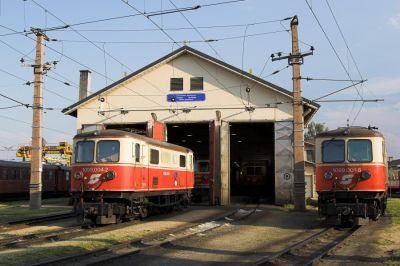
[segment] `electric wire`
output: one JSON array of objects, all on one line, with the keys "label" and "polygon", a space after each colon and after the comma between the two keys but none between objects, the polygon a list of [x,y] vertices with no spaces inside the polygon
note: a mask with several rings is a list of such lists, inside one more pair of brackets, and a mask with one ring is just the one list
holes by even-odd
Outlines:
[{"label": "electric wire", "polygon": [[266,76],[263,77],[263,79],[264,79],[273,75],[277,74],[282,71],[290,67],[290,65],[288,65],[282,68],[283,69],[276,70],[270,74]]},{"label": "electric wire", "polygon": [[263,73],[265,69],[271,58],[269,55],[268,58],[265,62],[258,76],[258,77],[262,77],[261,76]]},{"label": "electric wire", "polygon": [[[29,125],[30,126],[32,125],[30,124],[32,123],[21,120],[10,117],[4,115],[0,115],[0,119],[1,118],[16,122]],[[56,129],[43,126],[42,127],[42,128],[47,130],[60,133],[68,136],[72,136],[72,134],[67,132],[66,132]]]},{"label": "electric wire", "polygon": [[122,2],[138,13],[144,16],[145,17],[154,25],[162,32],[172,41],[175,42],[176,46],[177,44],[179,48],[181,45],[174,40],[169,34],[149,17],[145,14],[143,13],[135,7],[128,2],[128,0],[121,0],[121,2]]},{"label": "electric wire", "polygon": [[[241,70],[244,71],[244,63],[245,45],[247,31],[249,26],[247,25],[246,25],[243,36],[242,46],[241,61]],[[244,79],[243,75],[241,75],[240,84],[239,92],[241,101],[242,101],[243,106],[246,106],[243,99],[242,93],[243,77]]]},{"label": "electric wire", "polygon": [[[282,19],[277,19],[275,20],[261,21],[255,22],[251,22],[243,24],[236,24],[220,25],[198,26],[195,28],[200,29],[207,29],[228,28],[233,28],[244,27],[247,25],[259,25],[273,23],[282,21]],[[79,31],[84,32],[146,32],[159,31],[159,29],[154,28],[132,29],[103,29],[95,28],[97,29],[92,28],[94,29],[79,29]],[[166,31],[174,31],[189,30],[193,30],[193,27],[174,27],[166,28],[162,27]],[[60,29],[57,31],[70,31],[67,29]],[[289,32],[289,29],[285,29],[281,32]]]},{"label": "electric wire", "polygon": [[17,100],[12,98],[0,93],[0,96],[14,102],[19,104],[19,106],[23,106],[27,108],[32,107],[31,105],[23,103]]},{"label": "electric wire", "polygon": [[[191,7],[186,7],[178,9],[179,10],[173,9],[165,10],[149,12],[150,13],[143,13],[139,11],[138,10],[138,14],[135,14],[120,16],[105,18],[94,20],[86,21],[70,24],[60,27],[54,27],[46,29],[42,29],[45,31],[60,30],[63,28],[67,28],[73,26],[77,26],[90,24],[108,21],[121,19],[144,15],[150,16],[161,15],[172,13],[175,13],[181,11],[195,10],[203,7],[207,7],[221,5],[229,4],[237,2],[242,2],[247,0],[235,0],[233,1],[228,1],[213,3],[211,4],[199,5]],[[24,28],[24,31],[18,32],[18,31],[11,33],[5,34],[1,34],[0,36],[6,36],[18,34],[30,34],[33,32],[29,31],[26,31]],[[25,17],[25,13],[24,16],[24,21],[26,20]],[[25,23],[25,29],[26,27],[26,21]],[[45,12],[47,12],[46,9]]]},{"label": "electric wire", "polygon": [[[180,10],[179,12],[190,25],[190,26],[194,28],[194,29],[203,40],[205,41],[206,39],[203,35],[191,22]],[[215,48],[209,43],[211,42],[206,42],[206,43],[215,53],[224,63],[225,61]],[[174,4],[172,0],[169,0],[170,3],[177,9],[178,9],[175,4]],[[232,2],[240,2],[238,1],[229,1]]]},{"label": "electric wire", "polygon": [[301,79],[309,81],[324,81],[341,82],[354,82],[352,81],[357,82],[364,82],[367,80],[357,80],[341,79],[324,78],[318,78],[304,77],[300,77],[300,79]]},{"label": "electric wire", "polygon": [[[133,71],[128,66],[120,61],[112,55],[104,50],[100,47],[94,43],[85,36],[80,33],[76,30],[71,27],[70,26],[71,29],[83,38],[89,42],[102,52],[106,53],[108,56],[125,67],[131,71]],[[116,82],[115,81],[107,77],[107,75],[103,74],[88,67],[83,65],[84,64],[79,63],[79,64],[96,73],[114,82]],[[58,17],[53,13],[49,11],[48,12],[48,13],[58,20],[66,25],[68,24]],[[40,8],[45,9],[42,5],[39,4],[34,0],[31,1],[40,7]],[[50,49],[60,54],[61,53],[56,50],[49,47],[51,46],[46,46]],[[158,104],[151,99],[147,98],[145,98],[149,101]],[[125,88],[126,88],[131,91],[138,94],[138,93],[125,86]],[[72,60],[77,63],[79,62],[76,60]],[[71,56],[67,58],[71,59]]]},{"label": "electric wire", "polygon": [[[322,25],[315,13],[314,11],[307,0],[305,0],[306,3],[313,16],[317,22],[324,35],[331,47],[334,52],[335,56],[336,56],[340,63],[340,64],[350,80],[353,80],[349,72],[346,68],[336,49],[333,44]],[[356,86],[354,82],[352,82],[352,86],[351,86],[348,88],[353,87],[355,88],[358,95],[359,95],[360,99],[363,99],[363,97],[359,90]],[[355,105],[354,104],[356,103],[353,103],[352,111],[350,113],[353,111]],[[353,124],[354,122],[356,120],[353,120]]]},{"label": "electric wire", "polygon": [[79,40],[59,39],[58,41],[74,43],[87,43],[94,42],[92,43],[105,44],[164,44],[187,43],[199,43],[216,42],[237,39],[241,39],[245,37],[253,37],[273,34],[285,32],[284,30],[277,30],[279,31],[274,31],[258,33],[236,36],[217,38],[210,39],[196,40],[189,40],[173,42],[169,41],[98,41],[100,40],[92,41],[94,40],[89,41]]},{"label": "electric wire", "polygon": [[361,73],[357,63],[351,51],[341,28],[331,7],[328,0],[325,0],[326,3],[334,20],[337,27],[344,42],[352,60],[361,79],[362,80],[364,79],[362,74]]},{"label": "electric wire", "polygon": [[[359,84],[363,83],[365,81],[361,81],[357,82],[345,87],[334,91],[325,95],[319,97],[311,101],[316,101],[321,99],[324,98],[325,98],[332,95],[347,89]],[[363,100],[365,99],[360,99]]]},{"label": "electric wire", "polygon": [[[34,61],[35,60],[28,55],[31,53],[36,49],[34,47],[29,53],[25,53],[17,49],[6,42],[2,40],[0,40],[0,42],[7,46],[9,48],[18,53],[22,55],[22,58],[27,58],[32,61]],[[76,86],[76,83],[72,81],[53,70],[51,72],[63,79],[69,81],[69,82],[62,81],[58,79],[52,77],[47,74],[47,76],[64,84],[68,86],[73,86],[70,84],[75,84]]]},{"label": "electric wire", "polygon": [[[357,63],[350,49],[342,30],[330,5],[328,0],[325,0],[326,3],[334,20],[337,27],[344,42],[346,46],[348,53],[349,53],[355,67],[361,79],[363,79],[363,75],[361,73]],[[354,123],[362,109],[364,105],[364,101],[360,108],[358,112],[354,118],[352,124],[354,124]]]}]

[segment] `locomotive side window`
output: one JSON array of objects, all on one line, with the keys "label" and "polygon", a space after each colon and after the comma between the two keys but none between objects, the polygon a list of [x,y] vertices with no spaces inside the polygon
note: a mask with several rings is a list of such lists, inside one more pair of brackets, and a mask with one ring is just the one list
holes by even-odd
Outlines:
[{"label": "locomotive side window", "polygon": [[348,161],[353,162],[371,162],[372,160],[372,144],[370,140],[364,139],[354,139],[348,141]]},{"label": "locomotive side window", "polygon": [[159,164],[159,151],[154,149],[150,149],[150,163],[153,164]]},{"label": "locomotive side window", "polygon": [[345,158],[345,144],[344,140],[327,140],[322,143],[322,161],[326,163],[335,163],[344,162]]},{"label": "locomotive side window", "polygon": [[7,169],[5,168],[1,168],[0,171],[0,179],[2,179],[6,180],[7,178]]},{"label": "locomotive side window", "polygon": [[119,141],[111,140],[102,140],[97,143],[96,156],[96,161],[99,162],[118,162],[119,160],[119,155],[120,145]]},{"label": "locomotive side window", "polygon": [[180,167],[186,167],[186,157],[184,155],[180,155],[180,164],[179,162]]},{"label": "locomotive side window", "polygon": [[92,141],[79,141],[78,143],[77,141],[75,152],[75,162],[78,163],[86,163],[93,162],[94,156],[94,142]]},{"label": "locomotive side window", "polygon": [[140,144],[136,143],[135,146],[135,160],[136,162],[140,162]]}]

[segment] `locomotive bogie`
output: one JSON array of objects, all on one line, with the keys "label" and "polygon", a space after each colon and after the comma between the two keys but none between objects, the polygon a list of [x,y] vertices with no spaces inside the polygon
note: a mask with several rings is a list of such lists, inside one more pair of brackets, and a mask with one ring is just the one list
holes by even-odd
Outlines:
[{"label": "locomotive bogie", "polygon": [[347,192],[344,191],[340,192],[327,192],[319,194],[318,203],[319,214],[326,217],[326,222],[331,225],[339,225],[347,223],[355,225],[358,224],[365,224],[369,219],[376,220],[382,215],[386,207],[386,194],[383,192]]}]

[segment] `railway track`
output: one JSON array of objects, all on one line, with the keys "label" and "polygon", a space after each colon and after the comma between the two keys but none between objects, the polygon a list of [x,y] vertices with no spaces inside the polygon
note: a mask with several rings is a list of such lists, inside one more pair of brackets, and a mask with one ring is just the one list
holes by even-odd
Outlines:
[{"label": "railway track", "polygon": [[108,225],[106,226],[95,227],[91,224],[86,225],[82,226],[82,225],[71,227],[55,231],[29,234],[27,235],[0,240],[0,250],[12,248],[22,248],[30,246],[47,242],[63,241],[67,240],[84,235],[91,235],[103,233],[123,228],[127,226],[133,225],[139,223],[138,219],[133,221],[124,223]]},{"label": "railway track", "polygon": [[2,233],[13,230],[17,230],[29,227],[29,226],[43,223],[48,222],[60,220],[71,218],[76,216],[76,214],[72,212],[68,212],[66,213],[62,213],[58,214],[35,217],[6,222],[7,223],[0,224],[0,233]]},{"label": "railway track", "polygon": [[198,221],[196,226],[192,225],[176,230],[165,232],[162,235],[155,238],[147,238],[123,242],[113,245],[107,248],[102,248],[79,254],[32,265],[33,266],[66,265],[96,265],[100,263],[110,263],[119,258],[140,253],[146,250],[159,247],[170,244],[175,241],[181,240],[192,236],[210,231],[220,227],[226,224],[233,223],[246,218],[253,214],[257,208],[257,207],[252,210],[247,211],[240,209],[225,215],[216,218],[212,220],[208,219],[207,221]]},{"label": "railway track", "polygon": [[257,262],[252,266],[271,265],[315,265],[319,260],[332,251],[346,239],[352,235],[360,226],[355,226],[357,227],[342,229],[326,228],[312,236],[289,247],[271,256],[265,258]]}]

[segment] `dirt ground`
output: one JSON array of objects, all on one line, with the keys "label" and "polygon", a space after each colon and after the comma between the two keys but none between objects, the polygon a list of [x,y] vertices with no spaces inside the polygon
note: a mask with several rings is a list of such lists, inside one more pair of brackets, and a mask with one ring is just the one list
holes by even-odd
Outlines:
[{"label": "dirt ground", "polygon": [[[280,207],[268,205],[261,205],[257,212],[245,220],[231,224],[227,223],[223,226],[205,233],[198,234],[190,238],[178,241],[128,257],[123,258],[111,264],[100,264],[103,265],[130,265],[134,263],[140,265],[251,265],[263,258],[312,235],[323,227],[323,223],[315,211],[299,212],[290,211]],[[322,260],[318,265],[400,265],[400,225],[391,223],[391,216],[384,216],[377,222],[371,222],[368,226],[364,226],[329,255]]]},{"label": "dirt ground", "polygon": [[[316,209],[310,209],[305,212],[296,212],[287,208],[270,205],[248,205],[243,209],[252,209],[257,208],[254,213],[245,219],[231,223],[227,220],[221,227],[205,232],[196,234],[189,238],[176,241],[158,248],[150,249],[139,254],[122,258],[110,265],[224,265],[251,265],[266,256],[270,255],[314,234],[324,226],[323,221],[318,216]],[[141,223],[107,233],[90,236],[84,236],[70,240],[38,245],[25,249],[5,250],[0,252],[0,265],[25,265],[54,258],[97,248],[106,247],[120,241],[144,238],[149,240],[163,236],[162,232],[196,224],[195,220],[222,215],[244,207],[242,203],[225,207],[193,206],[183,211],[169,215],[157,215]],[[331,254],[321,260],[320,265],[400,265],[400,224],[393,224],[390,216],[384,216],[379,222],[363,227]]]},{"label": "dirt ground", "polygon": [[381,218],[378,222],[374,222],[367,226],[363,227],[356,232],[331,254],[323,259],[319,265],[400,265],[400,224],[391,224],[390,216],[381,217]]},{"label": "dirt ground", "polygon": [[117,261],[110,264],[100,264],[103,265],[132,265],[132,263],[139,265],[245,265],[252,264],[259,260],[263,257],[278,251],[289,245],[314,234],[320,228],[321,223],[317,216],[316,211],[301,212],[294,212],[280,207],[268,205],[260,205],[254,214],[238,222],[228,223],[216,229],[206,232],[198,234],[189,238],[173,242],[160,248],[151,249],[136,255],[122,258]]}]

